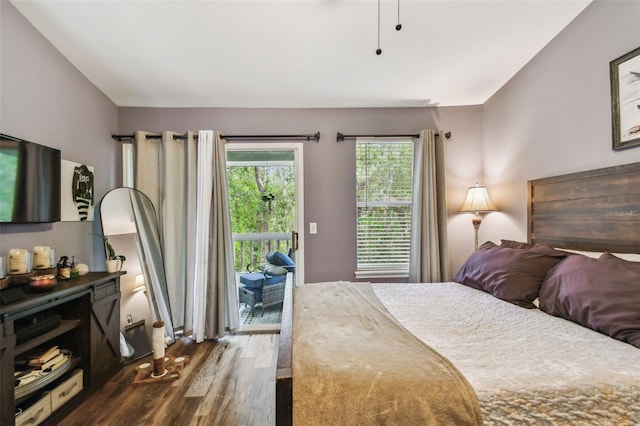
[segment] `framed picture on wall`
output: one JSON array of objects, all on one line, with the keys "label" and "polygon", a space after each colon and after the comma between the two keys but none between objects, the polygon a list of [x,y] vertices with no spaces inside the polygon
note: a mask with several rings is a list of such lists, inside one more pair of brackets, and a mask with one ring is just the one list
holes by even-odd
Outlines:
[{"label": "framed picture on wall", "polygon": [[619,150],[637,146],[640,146],[640,47],[610,62],[611,95],[612,105],[612,122],[613,150]]},{"label": "framed picture on wall", "polygon": [[94,221],[94,167],[66,160],[61,160],[62,165],[61,170],[61,221]]}]

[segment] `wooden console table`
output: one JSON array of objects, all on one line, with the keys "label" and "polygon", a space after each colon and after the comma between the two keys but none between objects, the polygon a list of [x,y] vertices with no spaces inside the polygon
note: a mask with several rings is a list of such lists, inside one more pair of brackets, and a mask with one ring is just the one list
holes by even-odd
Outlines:
[{"label": "wooden console table", "polygon": [[[81,277],[59,282],[53,290],[42,293],[33,293],[26,290],[24,299],[0,306],[0,424],[5,425],[32,423],[56,424],[84,399],[103,384],[122,367],[119,342],[120,314],[120,277],[124,272],[113,273],[95,272]],[[28,394],[16,396],[14,385],[15,360],[33,349],[56,345],[71,351],[71,367],[57,378]],[[55,328],[30,337],[25,341],[17,342],[16,333],[21,324],[44,316],[61,316],[60,324]]]}]

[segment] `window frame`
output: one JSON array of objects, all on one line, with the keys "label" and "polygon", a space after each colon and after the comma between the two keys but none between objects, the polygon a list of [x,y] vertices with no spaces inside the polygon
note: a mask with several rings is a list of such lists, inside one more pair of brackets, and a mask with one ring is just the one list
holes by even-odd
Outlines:
[{"label": "window frame", "polygon": [[[410,247],[411,235],[411,217],[410,215],[408,220],[409,232],[409,236],[405,243],[409,244],[406,254],[406,267],[398,266],[396,262],[391,263],[386,265],[382,264],[378,266],[363,266],[361,262],[359,249],[361,240],[359,221],[360,221],[360,210],[362,207],[362,201],[359,201],[358,176],[359,157],[358,156],[358,144],[366,143],[391,144],[409,145],[411,157],[409,162],[410,166],[410,197],[399,202],[395,200],[384,201],[376,200],[371,203],[374,206],[387,206],[407,205],[411,215],[413,209],[413,160],[415,153],[413,141],[412,137],[397,137],[395,138],[356,138],[356,156],[355,160],[356,184],[356,266],[355,277],[359,279],[380,278],[405,278],[409,276]],[[406,220],[403,226],[406,226]]]}]

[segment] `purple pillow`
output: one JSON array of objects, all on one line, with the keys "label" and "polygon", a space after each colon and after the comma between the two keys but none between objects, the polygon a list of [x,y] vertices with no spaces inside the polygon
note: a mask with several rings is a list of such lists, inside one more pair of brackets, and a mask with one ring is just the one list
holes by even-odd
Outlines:
[{"label": "purple pillow", "polygon": [[489,293],[498,298],[526,308],[535,308],[533,301],[538,297],[538,293],[547,272],[568,254],[554,250],[548,245],[538,245],[525,249],[497,246],[489,241],[480,246],[478,250],[472,254],[455,276],[454,281]]},{"label": "purple pillow", "polygon": [[528,243],[509,240],[502,239],[500,247],[524,249],[532,248],[533,246],[534,245]]},{"label": "purple pillow", "polygon": [[640,348],[640,263],[623,260],[605,252],[598,260],[579,255],[570,256],[556,266],[547,276],[540,291],[539,300],[541,309],[552,315],[561,317]]}]

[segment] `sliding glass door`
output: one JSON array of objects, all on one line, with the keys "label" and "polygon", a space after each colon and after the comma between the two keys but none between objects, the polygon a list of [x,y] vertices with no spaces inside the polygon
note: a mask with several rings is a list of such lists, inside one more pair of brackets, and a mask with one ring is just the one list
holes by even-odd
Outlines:
[{"label": "sliding glass door", "polygon": [[[303,145],[299,143],[227,143],[227,172],[234,244],[235,264],[241,326],[242,331],[276,330],[280,327],[284,289],[287,283],[291,285],[303,277],[303,258],[302,229],[302,155]],[[270,258],[271,263],[285,263],[284,268],[273,268],[268,265],[267,254],[279,252],[287,257]]]}]

